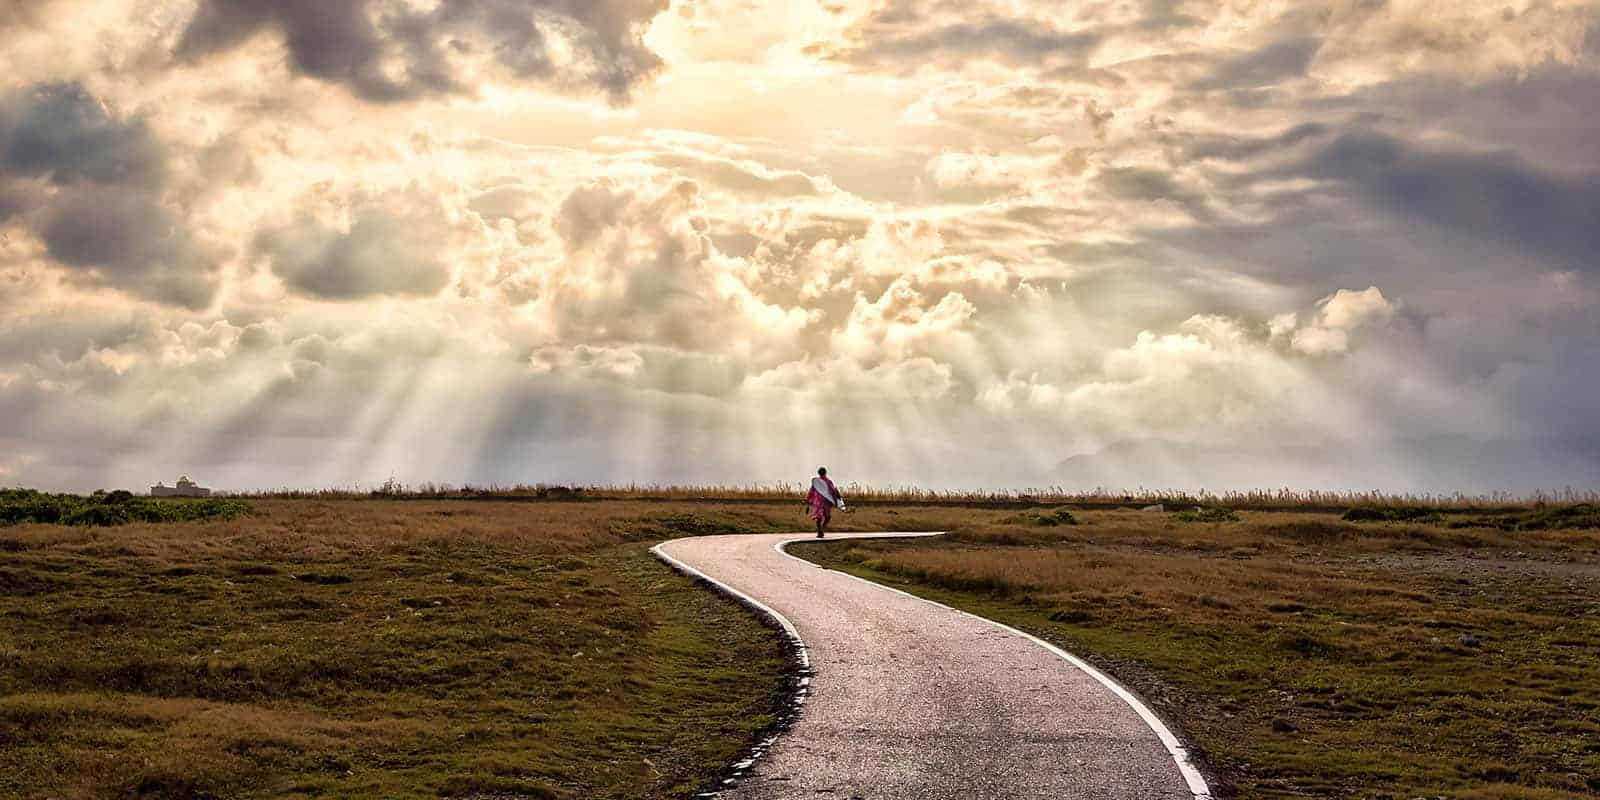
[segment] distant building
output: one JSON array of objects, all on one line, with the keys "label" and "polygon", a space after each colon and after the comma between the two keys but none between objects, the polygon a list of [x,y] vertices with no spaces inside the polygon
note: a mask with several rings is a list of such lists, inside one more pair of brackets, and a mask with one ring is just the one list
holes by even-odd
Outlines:
[{"label": "distant building", "polygon": [[185,475],[179,479],[174,487],[168,487],[159,482],[151,488],[150,493],[152,497],[210,497],[211,489],[198,486]]}]

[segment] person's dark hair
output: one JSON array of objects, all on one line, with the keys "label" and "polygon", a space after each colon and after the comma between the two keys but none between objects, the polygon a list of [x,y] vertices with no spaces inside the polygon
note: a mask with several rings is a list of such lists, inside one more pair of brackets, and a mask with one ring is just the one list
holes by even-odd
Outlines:
[{"label": "person's dark hair", "polygon": [[818,467],[818,476],[826,476],[827,472],[826,467]]}]

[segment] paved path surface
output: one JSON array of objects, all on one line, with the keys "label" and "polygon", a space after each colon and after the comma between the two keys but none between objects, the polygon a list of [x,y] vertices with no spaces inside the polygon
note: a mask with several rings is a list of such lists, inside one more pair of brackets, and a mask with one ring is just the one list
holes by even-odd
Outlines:
[{"label": "paved path surface", "polygon": [[[781,552],[778,545],[803,538],[794,534],[697,537],[666,542],[656,552],[763,606],[803,640],[815,676],[799,720],[725,797],[749,800],[850,800],[1018,800],[1032,798],[1103,800],[1189,800],[1210,795],[1176,740],[1129,696],[1044,643],[986,620],[806,562]],[[837,534],[829,539],[870,535]]]}]

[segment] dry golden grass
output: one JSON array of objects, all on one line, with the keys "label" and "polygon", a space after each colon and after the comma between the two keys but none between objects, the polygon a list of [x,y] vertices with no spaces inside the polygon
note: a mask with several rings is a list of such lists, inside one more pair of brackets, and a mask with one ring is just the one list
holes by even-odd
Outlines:
[{"label": "dry golden grass", "polygon": [[794,552],[1018,625],[1098,660],[1196,737],[1226,780],[1245,798],[1337,797],[1572,798],[1600,795],[1600,531],[1519,532],[1400,524],[1349,524],[1331,515],[1247,513],[1236,523],[1193,524],[1155,513],[1079,511],[1077,526],[972,525],[941,539],[798,547]]},{"label": "dry golden grass", "polygon": [[[0,530],[0,796],[34,798],[339,796],[377,798],[455,796],[602,798],[677,798],[706,785],[773,714],[784,671],[777,637],[735,606],[670,571],[646,553],[653,541],[703,533],[802,530],[807,524],[798,495],[790,503],[530,502],[398,499],[255,499],[254,515],[223,521],[88,528],[25,524]],[[945,527],[964,516],[953,509],[875,508],[836,517],[839,529]]]},{"label": "dry golden grass", "polygon": [[[26,797],[488,796],[674,798],[703,785],[765,719],[778,691],[776,639],[745,614],[653,562],[644,549],[655,540],[708,533],[801,530],[807,525],[797,494],[730,502],[694,496],[600,500],[546,491],[546,498],[257,498],[250,518],[171,525],[0,527],[0,795]],[[1185,523],[1168,514],[1074,509],[1077,526],[1047,510],[985,500],[976,504],[865,504],[835,518],[835,530],[954,530],[945,540],[824,545],[815,557],[1029,629],[1097,659],[1196,736],[1243,797],[1571,798],[1600,795],[1600,588],[1600,533],[1341,522],[1331,514],[1246,512],[1239,523]]]},{"label": "dry golden grass", "polygon": [[254,516],[226,521],[94,528],[27,525],[0,529],[0,795],[18,797],[260,797],[296,794],[368,797],[467,795],[634,798],[679,796],[711,779],[773,710],[780,688],[781,656],[774,636],[747,615],[659,565],[645,553],[645,543],[681,528],[761,529],[780,524],[778,509],[708,509],[687,515],[658,505],[258,500]]}]

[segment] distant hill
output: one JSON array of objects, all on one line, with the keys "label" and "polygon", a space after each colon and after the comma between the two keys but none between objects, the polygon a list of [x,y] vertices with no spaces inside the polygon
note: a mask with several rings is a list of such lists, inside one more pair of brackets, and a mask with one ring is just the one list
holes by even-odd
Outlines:
[{"label": "distant hill", "polygon": [[1116,443],[1095,453],[1074,456],[1058,464],[1044,480],[1071,490],[1135,488],[1220,491],[1284,487],[1300,489],[1355,490],[1378,489],[1395,492],[1455,493],[1523,492],[1566,488],[1600,489],[1600,439],[1524,441],[1482,441],[1435,438],[1321,447],[1227,446],[1151,440]]}]

